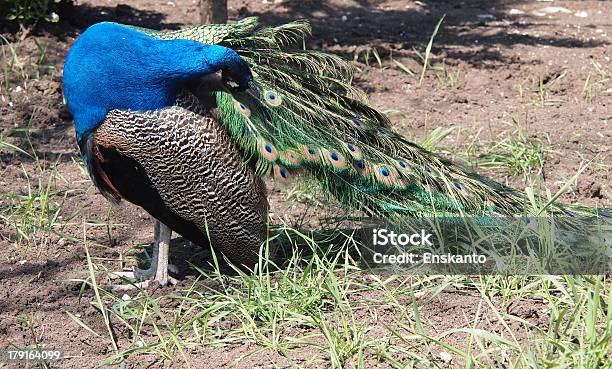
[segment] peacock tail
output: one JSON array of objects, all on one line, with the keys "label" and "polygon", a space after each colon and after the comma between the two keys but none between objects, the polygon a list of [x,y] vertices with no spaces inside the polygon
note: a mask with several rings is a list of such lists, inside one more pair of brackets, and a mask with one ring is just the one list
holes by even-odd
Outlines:
[{"label": "peacock tail", "polygon": [[[254,79],[245,92],[215,91],[218,119],[226,128],[247,162],[253,165],[258,175],[272,175],[278,183],[285,184],[294,176],[311,176],[317,179],[324,191],[332,195],[347,207],[363,210],[370,214],[402,214],[424,216],[442,216],[541,215],[525,194],[489,179],[424,149],[395,132],[386,116],[367,104],[363,94],[351,85],[355,67],[338,56],[305,49],[304,42],[312,30],[306,21],[298,21],[274,27],[260,27],[256,17],[250,17],[233,24],[200,26],[167,32],[137,28],[143,32],[161,39],[189,39],[209,44],[217,44],[234,49],[250,65]],[[609,212],[551,202],[547,214],[571,216],[591,216],[599,214],[609,217]]]}]

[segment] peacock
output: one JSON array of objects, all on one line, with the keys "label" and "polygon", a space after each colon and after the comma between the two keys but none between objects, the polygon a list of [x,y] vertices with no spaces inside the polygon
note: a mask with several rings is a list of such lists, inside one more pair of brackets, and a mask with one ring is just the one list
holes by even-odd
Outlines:
[{"label": "peacock", "polygon": [[[230,24],[197,26],[166,32],[109,22],[95,24],[80,35],[69,51],[63,68],[64,95],[75,122],[76,138],[90,176],[101,193],[114,202],[124,199],[141,207],[157,220],[151,268],[133,271],[135,276],[144,281],[155,280],[164,285],[173,281],[168,275],[169,242],[172,231],[199,245],[211,244],[236,266],[252,267],[258,260],[259,249],[268,236],[268,205],[263,177],[270,175],[283,186],[293,179],[313,177],[325,192],[348,208],[379,216],[458,217],[536,215],[525,194],[496,182],[426,150],[394,131],[387,116],[367,104],[363,94],[351,84],[356,67],[338,56],[301,47],[311,30],[306,20],[271,27],[260,26],[255,16]],[[547,211],[565,217],[611,215],[607,211],[553,203]]]}]

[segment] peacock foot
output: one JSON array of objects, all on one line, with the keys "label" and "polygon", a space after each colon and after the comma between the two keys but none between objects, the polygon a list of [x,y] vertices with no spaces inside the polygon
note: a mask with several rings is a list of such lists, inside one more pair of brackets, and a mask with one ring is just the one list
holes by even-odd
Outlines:
[{"label": "peacock foot", "polygon": [[134,267],[132,271],[113,272],[109,273],[110,279],[117,279],[119,278],[135,282],[127,284],[122,284],[113,286],[113,289],[117,291],[123,291],[135,289],[145,289],[153,282],[157,282],[160,286],[175,285],[178,281],[172,277],[168,273],[177,274],[179,269],[173,264],[168,264],[167,269],[165,271],[157,269],[153,263],[149,269],[142,269]]},{"label": "peacock foot", "polygon": [[177,280],[169,276],[169,272],[176,274],[179,271],[177,267],[169,263],[169,247],[171,235],[171,231],[168,227],[157,221],[155,225],[155,239],[153,246],[151,264],[148,269],[143,269],[135,268],[131,271],[109,273],[111,278],[120,278],[137,281],[138,282],[122,285],[116,285],[113,289],[120,291],[141,288],[139,289],[147,288],[152,281],[156,281],[162,286],[167,286],[168,284],[175,285]]}]

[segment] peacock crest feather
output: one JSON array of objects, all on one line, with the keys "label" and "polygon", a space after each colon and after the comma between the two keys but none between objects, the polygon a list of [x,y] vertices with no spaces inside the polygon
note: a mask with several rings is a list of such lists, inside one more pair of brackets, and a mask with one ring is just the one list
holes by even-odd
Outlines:
[{"label": "peacock crest feather", "polygon": [[[367,104],[363,94],[351,85],[355,69],[353,65],[337,56],[300,47],[311,32],[308,22],[298,21],[274,27],[260,27],[256,17],[250,17],[233,24],[192,27],[177,31],[163,32],[137,28],[143,32],[161,39],[183,38],[232,48],[250,65],[254,78],[249,88],[242,92],[216,91],[215,96],[219,119],[245,157],[254,167],[258,175],[272,175],[280,184],[286,184],[292,175],[299,174],[315,177],[324,190],[349,207],[365,210],[373,214],[397,213],[419,215],[456,216],[504,215],[537,215],[525,194],[490,180],[422,148],[394,132],[387,117]],[[582,207],[568,207],[554,202],[548,210],[554,214],[571,215],[593,215],[593,211]]]}]

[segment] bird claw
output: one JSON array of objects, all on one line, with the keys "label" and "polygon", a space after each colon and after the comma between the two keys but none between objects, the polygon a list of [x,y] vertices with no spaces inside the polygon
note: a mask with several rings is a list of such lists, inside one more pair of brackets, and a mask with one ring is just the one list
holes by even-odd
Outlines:
[{"label": "bird claw", "polygon": [[156,220],[155,227],[155,240],[154,240],[150,267],[146,269],[133,268],[129,271],[110,273],[110,278],[121,278],[128,281],[129,285],[121,285],[114,288],[116,290],[122,291],[139,288],[140,289],[147,288],[151,281],[156,281],[162,286],[167,286],[168,284],[175,285],[177,280],[169,276],[169,271],[176,274],[179,268],[168,263],[169,257],[169,247],[172,230],[160,222]]},{"label": "bird claw", "polygon": [[125,291],[142,289],[146,289],[150,286],[152,282],[158,282],[161,286],[174,285],[178,284],[178,280],[172,277],[168,277],[166,283],[162,283],[162,281],[152,280],[145,280],[145,281],[126,284],[115,285],[112,287],[114,291],[120,292]]},{"label": "bird claw", "polygon": [[[149,286],[151,282],[158,282],[161,286],[174,285],[178,284],[178,280],[168,275],[166,275],[161,278],[156,278],[156,271],[152,268],[146,269],[142,269],[134,267],[131,271],[113,272],[109,272],[109,277],[112,279],[122,279],[127,280],[131,283],[128,284],[116,285],[112,288],[117,291],[124,291],[136,289],[145,289]],[[178,269],[175,265],[169,264],[168,267],[168,272],[175,274],[178,274]]]}]

